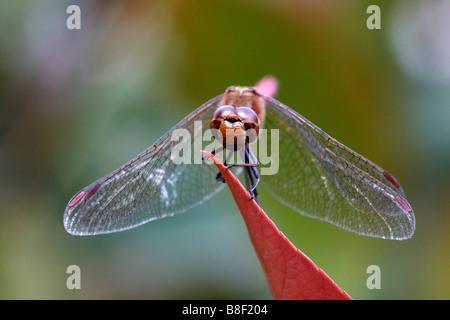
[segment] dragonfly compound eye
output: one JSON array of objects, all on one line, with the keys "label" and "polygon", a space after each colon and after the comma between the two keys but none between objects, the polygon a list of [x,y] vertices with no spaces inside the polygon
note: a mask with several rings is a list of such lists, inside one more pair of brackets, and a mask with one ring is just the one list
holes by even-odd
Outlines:
[{"label": "dragonfly compound eye", "polygon": [[242,148],[246,142],[253,142],[257,138],[259,130],[259,120],[257,115],[251,108],[245,107],[240,107],[236,108],[232,106],[226,105],[217,109],[214,113],[209,128],[214,129],[214,135],[217,140],[222,142],[224,147],[230,150],[236,150]]},{"label": "dragonfly compound eye", "polygon": [[244,128],[246,131],[246,135],[248,138],[248,142],[252,142],[256,140],[258,136],[259,132],[260,124],[258,116],[254,110],[248,107],[240,107],[236,108],[236,113],[241,120],[244,124]]}]

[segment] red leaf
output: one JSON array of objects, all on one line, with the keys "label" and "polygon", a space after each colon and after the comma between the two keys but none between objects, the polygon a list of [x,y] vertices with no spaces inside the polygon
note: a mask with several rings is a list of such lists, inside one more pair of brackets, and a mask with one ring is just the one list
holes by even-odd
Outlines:
[{"label": "red leaf", "polygon": [[352,299],[343,291],[320,269],[285,237],[254,200],[250,196],[237,178],[210,152],[201,151],[212,159],[225,179],[229,187],[246,224],[250,238],[263,269],[274,299]]}]

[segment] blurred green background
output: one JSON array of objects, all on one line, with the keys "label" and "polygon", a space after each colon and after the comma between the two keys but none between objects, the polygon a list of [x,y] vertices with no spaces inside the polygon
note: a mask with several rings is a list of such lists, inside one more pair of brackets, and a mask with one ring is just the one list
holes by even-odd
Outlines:
[{"label": "blurred green background", "polygon": [[[390,241],[357,236],[326,223],[307,218],[285,207],[261,189],[261,205],[285,235],[354,299],[450,299],[449,205],[450,189],[450,1],[246,1],[238,0],[216,1],[32,1],[2,0],[0,7],[0,299],[270,299],[271,295],[241,217],[228,190],[184,214],[156,221],[126,232],[92,237],[76,237],[65,233],[62,220],[65,205],[78,190],[126,162],[151,144],[192,110],[232,85],[252,85],[266,74],[276,75],[280,82],[279,100],[294,109],[346,145],[394,174],[401,183],[415,212],[417,227],[412,240]],[[72,4],[80,5],[81,13],[81,30],[66,29],[67,7]],[[381,8],[381,30],[368,30],[366,7],[375,3]],[[81,290],[68,290],[66,268],[73,264],[81,267]],[[381,268],[381,290],[368,290],[366,267],[375,264]]]}]

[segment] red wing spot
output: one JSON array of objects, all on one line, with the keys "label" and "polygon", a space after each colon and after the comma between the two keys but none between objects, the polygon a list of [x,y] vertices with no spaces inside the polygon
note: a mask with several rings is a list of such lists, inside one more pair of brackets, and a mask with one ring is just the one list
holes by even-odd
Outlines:
[{"label": "red wing spot", "polygon": [[100,184],[95,185],[92,189],[91,189],[87,195],[86,194],[85,201],[86,201],[95,193],[100,186]]},{"label": "red wing spot", "polygon": [[398,195],[395,197],[397,201],[401,204],[403,208],[409,212],[412,212],[412,209],[407,201],[400,196]]},{"label": "red wing spot", "polygon": [[73,206],[80,201],[80,200],[86,193],[86,192],[82,190],[80,191],[74,196],[72,198],[69,202],[68,205],[68,207],[72,207]]},{"label": "red wing spot", "polygon": [[383,174],[386,178],[392,182],[396,187],[400,187],[399,183],[395,180],[393,176],[392,176],[386,171],[384,171]]}]

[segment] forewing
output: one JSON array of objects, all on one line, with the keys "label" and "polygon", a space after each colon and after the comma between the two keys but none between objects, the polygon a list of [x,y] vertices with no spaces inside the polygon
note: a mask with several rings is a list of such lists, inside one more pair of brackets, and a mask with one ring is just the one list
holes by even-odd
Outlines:
[{"label": "forewing", "polygon": [[[64,214],[64,224],[67,231],[72,234],[81,235],[90,235],[114,232],[132,228],[152,220],[180,213],[203,202],[221,190],[226,185],[215,180],[217,170],[215,166],[204,163],[194,164],[194,157],[201,156],[200,150],[204,146],[193,141],[201,141],[205,130],[209,129],[209,122],[214,111],[223,96],[218,96],[201,106],[186,117],[151,146],[126,164],[81,190],[69,201]],[[191,161],[184,161],[185,163],[175,164],[172,152],[175,146],[180,147],[182,141],[189,149]],[[189,133],[191,140],[171,139],[172,135],[176,129],[185,129]]]},{"label": "forewing", "polygon": [[392,239],[406,239],[411,237],[415,228],[415,220],[414,215],[401,187],[393,176],[381,168],[340,143],[293,110],[272,98],[264,97],[266,104],[266,112],[265,129],[279,129],[279,171],[274,175],[262,175],[261,182],[275,197],[288,206],[307,216],[327,221],[349,231],[368,236]]}]

